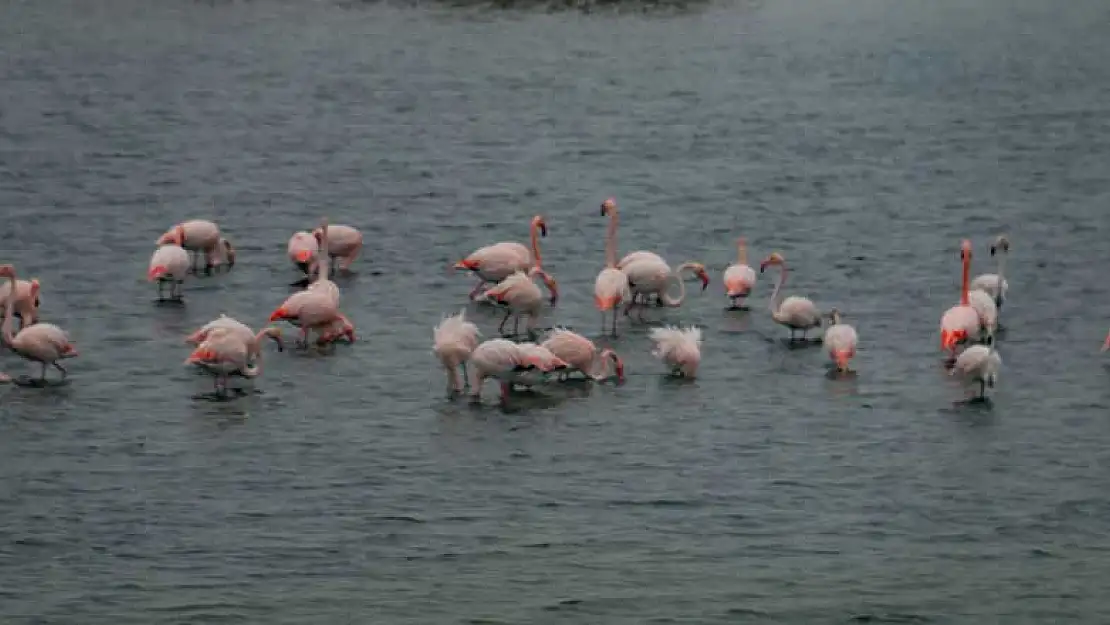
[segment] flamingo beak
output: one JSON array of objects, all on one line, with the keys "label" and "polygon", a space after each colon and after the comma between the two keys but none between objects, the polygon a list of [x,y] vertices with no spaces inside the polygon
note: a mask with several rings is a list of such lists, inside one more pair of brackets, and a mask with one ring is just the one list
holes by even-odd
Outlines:
[{"label": "flamingo beak", "polygon": [[149,269],[148,274],[148,280],[153,281],[158,279],[162,277],[167,271],[167,267],[159,265]]},{"label": "flamingo beak", "polygon": [[217,360],[217,356],[213,349],[199,348],[192,352],[186,360],[184,364],[193,364]]},{"label": "flamingo beak", "polygon": [[765,261],[760,263],[760,272],[761,274],[765,272],[765,270],[768,265],[769,264]]},{"label": "flamingo beak", "polygon": [[623,360],[618,357],[615,357],[615,365],[616,375],[619,383],[623,383],[625,380]]},{"label": "flamingo beak", "polygon": [[539,225],[540,231],[540,233],[542,237],[546,237],[547,235],[547,228],[546,223],[541,221]]},{"label": "flamingo beak", "polygon": [[990,250],[990,256],[995,256],[996,252],[996,245],[991,245]]},{"label": "flamingo beak", "polygon": [[703,283],[702,288],[703,291],[708,288],[710,282],[710,278],[706,272],[703,271],[698,274]]}]

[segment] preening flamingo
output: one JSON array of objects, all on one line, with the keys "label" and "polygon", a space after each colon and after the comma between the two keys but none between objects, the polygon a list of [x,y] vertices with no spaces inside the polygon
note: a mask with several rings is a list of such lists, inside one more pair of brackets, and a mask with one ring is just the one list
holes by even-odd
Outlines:
[{"label": "preening flamingo", "polygon": [[535,258],[539,258],[539,236],[547,237],[547,226],[543,215],[536,215],[531,219],[530,230],[531,250],[517,242],[502,242],[480,248],[455,264],[455,269],[472,271],[478,278],[478,283],[470,293],[469,298],[474,300],[487,284],[500,282],[517,271],[527,272],[531,268],[536,265]]},{"label": "preening flamingo", "polygon": [[618,382],[624,382],[624,361],[612,350],[607,348],[599,350],[591,340],[572,331],[562,328],[554,328],[540,345],[567,364],[567,376],[571,372],[576,371],[595,381],[602,381],[615,376]]},{"label": "preening flamingo", "polygon": [[522,315],[528,315],[526,328],[530,335],[533,331],[537,320],[542,311],[543,300],[542,293],[532,279],[537,276],[541,277],[550,294],[550,302],[553,307],[558,300],[558,287],[554,279],[539,266],[531,268],[527,273],[516,272],[479,295],[475,301],[494,301],[507,306],[507,311],[499,326],[498,331],[503,334],[505,325],[510,317],[514,317],[514,336],[519,334],[519,320]]},{"label": "preening flamingo", "polygon": [[941,349],[950,353],[950,360],[955,360],[957,347],[961,344],[969,341],[979,334],[981,326],[979,314],[970,306],[969,291],[970,264],[972,256],[971,243],[965,239],[961,244],[962,280],[960,304],[947,310],[942,317],[940,329]]},{"label": "preening flamingo", "polygon": [[837,369],[842,372],[849,372],[849,363],[856,353],[858,338],[856,330],[850,325],[842,323],[840,310],[834,308],[829,312],[830,325],[825,332],[823,340],[824,345],[830,357],[836,364]]},{"label": "preening flamingo", "polygon": [[[623,270],[629,265],[636,262],[650,260],[665,265],[667,264],[665,259],[657,253],[645,250],[639,250],[628,253],[617,262],[617,268]],[[650,301],[650,293],[646,294],[633,289],[630,304],[642,304],[647,305]]]},{"label": "preening flamingo", "polygon": [[501,401],[506,402],[517,373],[533,369],[548,370],[544,368],[548,363],[532,354],[522,351],[518,345],[506,339],[491,339],[480,344],[473,351],[468,362],[469,368],[469,390],[472,401],[479,402],[483,382],[489,378],[497,379],[501,386]]},{"label": "preening flamingo", "polygon": [[185,360],[184,364],[197,366],[214,376],[215,391],[219,394],[226,393],[228,378],[232,375],[240,375],[247,378],[255,378],[261,373],[261,366],[258,358],[260,353],[256,354],[255,358],[251,357],[252,350],[249,341],[245,341],[243,336],[234,329],[226,327],[219,327],[210,331],[207,336]]},{"label": "preening flamingo", "polygon": [[[0,329],[0,338],[11,350],[25,359],[40,363],[42,367],[40,381],[45,383],[47,364],[61,371],[63,381],[69,372],[58,362],[63,359],[77,357],[79,353],[64,331],[52,324],[40,322],[29,326],[25,326],[17,333],[13,330],[15,309],[15,298],[8,297],[6,304],[4,321]],[[2,265],[0,269],[0,278],[8,278],[11,292],[15,292],[17,277],[13,265]]]},{"label": "preening flamingo", "polygon": [[727,295],[731,302],[731,308],[739,310],[745,308],[743,303],[750,294],[757,281],[757,275],[752,267],[748,266],[746,242],[745,238],[740,237],[737,242],[737,261],[726,268],[723,277],[723,281]]},{"label": "preening flamingo", "polygon": [[180,290],[189,271],[190,261],[188,251],[176,244],[167,244],[159,247],[153,254],[149,264],[147,277],[149,281],[156,281],[158,285],[158,301],[165,301],[163,289],[166,282],[170,283],[170,301],[182,301],[182,295]]},{"label": "preening flamingo", "polygon": [[650,339],[656,344],[651,354],[670,367],[672,375],[690,378],[696,377],[701,356],[700,349],[702,338],[701,330],[696,327],[681,328],[672,326],[665,326],[660,328],[652,328],[649,334]]},{"label": "preening flamingo", "polygon": [[[685,262],[672,270],[663,262],[647,257],[643,257],[624,266],[622,272],[627,276],[629,287],[633,297],[625,311],[626,316],[634,304],[636,294],[642,295],[641,306],[646,305],[649,295],[654,294],[658,297],[659,306],[678,307],[685,301],[686,291],[683,275],[684,271],[690,271],[702,281],[702,291],[708,287],[709,278],[704,266],[697,262]],[[677,298],[667,295],[667,288],[673,279],[678,282],[680,292]]]},{"label": "preening flamingo", "polygon": [[609,223],[606,239],[606,266],[598,275],[595,282],[595,304],[602,314],[602,332],[605,332],[605,316],[607,311],[612,311],[613,318],[612,325],[612,334],[616,337],[617,312],[619,305],[623,302],[631,302],[631,293],[628,278],[624,272],[617,268],[616,234],[618,225],[618,212],[616,203],[614,199],[610,198],[604,201],[601,206],[601,216],[609,215]]},{"label": "preening flamingo", "polygon": [[802,340],[806,340],[806,334],[810,329],[821,327],[821,315],[815,304],[807,298],[799,296],[792,296],[782,299],[781,291],[786,282],[788,270],[785,260],[780,253],[774,252],[761,262],[760,273],[764,272],[768,266],[777,266],[781,269],[779,279],[771,296],[769,307],[773,321],[790,329],[791,333],[791,341],[795,340],[795,333],[799,330],[803,332]]},{"label": "preening flamingo", "polygon": [[28,281],[16,279],[14,284],[6,281],[0,283],[0,317],[5,317],[9,314],[7,310],[8,302],[12,302],[12,314],[20,319],[20,329],[37,323],[39,309],[41,305],[40,284],[38,279],[34,278]]},{"label": "preening flamingo", "polygon": [[949,375],[959,376],[967,383],[978,382],[980,386],[978,395],[979,399],[986,399],[986,388],[994,388],[1002,363],[1001,358],[993,346],[973,345],[964,350],[955,361]]},{"label": "preening flamingo", "polygon": [[293,234],[288,241],[287,250],[287,255],[296,267],[305,274],[310,274],[310,269],[319,251],[319,243],[314,234],[310,232],[300,231]]},{"label": "preening flamingo", "polygon": [[[434,340],[433,351],[447,372],[447,395],[462,394],[467,376],[466,364],[479,342],[480,333],[477,325],[465,319],[465,309],[454,316],[445,317],[433,330]],[[458,375],[460,366],[462,370],[462,376]]]},{"label": "preening flamingo", "polygon": [[263,339],[268,338],[275,343],[279,352],[284,350],[284,345],[280,329],[275,327],[267,327],[257,332],[245,324],[222,313],[219,317],[206,324],[185,339],[186,343],[197,345],[205,341],[212,332],[221,329],[225,329],[235,334],[249,345],[248,359],[252,360],[260,356]]},{"label": "preening flamingo", "polygon": [[997,258],[997,273],[991,274],[983,274],[975,278],[970,285],[971,290],[982,290],[989,294],[994,300],[997,309],[1001,311],[1008,289],[1008,284],[1004,277],[1005,265],[1010,247],[1010,243],[1006,235],[999,235],[991,246],[990,251],[991,256]]},{"label": "preening flamingo", "polygon": [[326,250],[330,259],[339,259],[339,270],[346,272],[357,258],[363,246],[363,236],[359,230],[351,226],[339,224],[328,226],[326,222],[312,232],[317,241],[319,250]]},{"label": "preening flamingo", "polygon": [[156,245],[177,245],[193,253],[192,271],[196,273],[198,260],[202,251],[205,257],[205,273],[210,275],[214,269],[226,262],[229,269],[234,266],[236,256],[234,248],[229,241],[222,237],[218,226],[210,220],[189,220],[175,225],[168,230],[156,241]]}]

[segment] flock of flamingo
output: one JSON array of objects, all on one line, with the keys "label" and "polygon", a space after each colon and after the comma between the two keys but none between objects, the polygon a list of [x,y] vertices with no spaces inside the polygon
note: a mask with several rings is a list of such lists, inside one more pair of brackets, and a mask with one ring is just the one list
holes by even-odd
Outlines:
[{"label": "flock of flamingo", "polygon": [[[452,266],[472,273],[478,280],[468,299],[502,308],[505,312],[498,329],[500,337],[482,341],[478,327],[461,312],[444,318],[433,330],[433,351],[447,372],[447,396],[469,395],[472,401],[479,401],[483,384],[490,378],[499,382],[503,403],[515,387],[579,376],[597,381],[624,380],[624,360],[614,352],[567,328],[555,327],[540,336],[535,326],[546,301],[536,279],[544,283],[551,307],[557,305],[559,293],[556,280],[543,268],[538,238],[547,236],[546,219],[538,215],[531,220],[531,247],[511,241],[481,247]],[[362,250],[363,238],[358,228],[329,224],[325,218],[315,230],[294,233],[288,243],[287,256],[306,277],[298,285],[305,288],[292,294],[269,315],[269,323],[284,321],[300,329],[298,348],[322,348],[341,340],[355,342],[355,327],[340,310],[340,288],[330,279],[336,270],[347,272]],[[1009,286],[1003,274],[1010,244],[1003,234],[989,248],[998,263],[997,272],[970,279],[972,249],[969,240],[961,242],[962,278],[960,302],[945,312],[940,321],[940,345],[952,374],[979,385],[978,399],[995,385],[1002,361],[994,346],[999,316]],[[605,242],[605,263],[594,284],[594,301],[601,314],[601,331],[616,337],[621,316],[641,320],[647,306],[679,307],[686,297],[685,276],[690,272],[707,289],[710,279],[703,264],[689,261],[673,268],[659,255],[649,251],[634,251],[617,260],[618,207],[611,197],[600,205],[601,216],[609,218]],[[780,275],[768,302],[772,320],[790,330],[790,341],[823,344],[837,372],[849,372],[859,336],[835,308],[824,314],[808,297],[782,295],[789,271],[784,256],[774,251],[761,261],[758,274],[748,263],[745,239],[738,239],[737,258],[722,274],[730,309],[745,310],[759,275],[776,266]],[[0,335],[4,345],[23,358],[41,365],[40,377],[14,379],[0,372],[0,381],[43,386],[50,365],[67,376],[62,360],[79,356],[74,344],[60,327],[39,320],[39,280],[19,280],[14,265],[0,265],[0,307],[4,315]],[[213,221],[192,219],[173,226],[157,240],[146,278],[157,284],[159,301],[183,302],[181,288],[189,275],[200,276],[200,257],[204,257],[204,274],[234,266],[237,253]],[[184,362],[213,376],[216,394],[227,394],[229,377],[256,378],[261,371],[262,345],[268,337],[283,351],[282,331],[273,325],[258,331],[235,319],[222,314],[184,339],[193,347]],[[700,328],[667,326],[651,328],[652,354],[675,376],[696,378],[701,357],[702,337]],[[810,340],[809,333],[824,327],[823,337]],[[676,297],[669,293],[675,283],[680,291]],[[511,318],[512,333],[504,333]],[[1110,349],[1110,334],[1102,349]]]}]

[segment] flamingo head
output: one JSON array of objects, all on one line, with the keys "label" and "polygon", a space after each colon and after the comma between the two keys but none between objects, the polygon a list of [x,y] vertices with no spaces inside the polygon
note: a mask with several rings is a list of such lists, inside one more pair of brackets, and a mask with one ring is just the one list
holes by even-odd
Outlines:
[{"label": "flamingo head", "polygon": [[313,235],[319,245],[322,245],[325,231],[328,227],[328,220],[326,217],[321,220],[321,224],[317,228],[313,230]]},{"label": "flamingo head", "polygon": [[315,255],[313,251],[308,249],[302,249],[296,251],[293,256],[294,261],[299,264],[307,265],[311,263]]},{"label": "flamingo head", "polygon": [[533,217],[531,224],[533,229],[538,229],[542,238],[547,236],[547,225],[545,219],[542,215],[537,215]]},{"label": "flamingo head", "polygon": [[68,341],[62,348],[62,358],[71,358],[79,356],[79,352],[74,344]]},{"label": "flamingo head", "polygon": [[782,255],[778,252],[773,252],[762,261],[760,265],[760,273],[762,273],[770,266],[785,266],[785,261]]},{"label": "flamingo head", "polygon": [[539,276],[544,283],[550,295],[550,305],[555,306],[559,298],[558,285],[555,279],[542,269],[538,267],[534,267],[529,271],[530,277]]},{"label": "flamingo head", "polygon": [[1102,347],[1102,351],[1104,352],[1108,350],[1110,350],[1110,334],[1109,332],[1106,338]]},{"label": "flamingo head", "polygon": [[970,241],[966,239],[961,242],[961,261],[966,262],[970,262],[972,257],[972,249]]},{"label": "flamingo head", "polygon": [[617,207],[616,202],[614,198],[607,198],[600,206],[600,216],[606,216],[610,215],[616,211]]},{"label": "flamingo head", "polygon": [[40,297],[40,283],[37,278],[33,278],[30,282],[30,298],[32,299],[34,308],[39,308],[41,304]]},{"label": "flamingo head", "polygon": [[267,327],[262,331],[262,335],[269,338],[274,341],[279,352],[284,351],[284,344],[280,328],[274,327]]},{"label": "flamingo head", "polygon": [[615,375],[619,383],[625,381],[623,360],[613,350],[606,348],[601,353],[602,358],[608,358],[613,364]]},{"label": "flamingo head", "polygon": [[691,267],[695,274],[702,282],[702,291],[706,290],[709,285],[710,279],[705,267],[702,263],[691,263]]},{"label": "flamingo head", "polygon": [[828,315],[827,315],[831,325],[836,325],[840,323],[841,319],[841,313],[838,309],[834,307],[829,311]]},{"label": "flamingo head", "polygon": [[999,235],[991,246],[990,249],[990,254],[992,257],[996,255],[996,252],[1000,251],[1003,253],[1009,253],[1010,244],[1006,235]]}]

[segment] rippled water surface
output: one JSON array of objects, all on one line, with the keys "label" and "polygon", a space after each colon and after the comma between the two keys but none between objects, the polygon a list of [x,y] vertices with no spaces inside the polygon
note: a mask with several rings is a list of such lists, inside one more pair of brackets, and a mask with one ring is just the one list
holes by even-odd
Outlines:
[{"label": "rippled water surface", "polygon": [[[1110,181],[1110,6],[1103,2],[803,0],[732,2],[687,11],[580,14],[302,2],[43,2],[10,2],[0,9],[0,256],[43,282],[43,318],[66,328],[82,350],[65,387],[0,387],[0,621],[11,624],[316,623],[1107,623],[1110,570],[1110,370],[1097,349],[1110,323]],[[646,325],[629,326],[613,344],[628,361],[626,385],[548,387],[498,408],[492,384],[481,407],[445,400],[443,373],[430,352],[432,325],[464,304],[472,281],[445,268],[481,244],[524,239],[533,213],[549,218],[544,258],[565,294],[543,320],[599,335],[591,285],[604,260],[599,201],[612,195],[622,204],[621,248],[705,261],[715,283],[677,310],[653,311],[652,322],[697,323],[706,333],[701,377],[674,383],[651,358]],[[223,311],[258,327],[291,290],[285,240],[323,215],[362,228],[369,244],[354,276],[337,279],[361,340],[324,355],[268,352],[256,394],[213,402],[210,381],[184,368],[183,335]],[[1003,230],[1013,241],[1001,352],[1005,366],[992,405],[962,405],[962,390],[940,367],[936,330],[941,313],[959,297],[959,239],[975,241],[975,274],[994,269],[986,247]],[[856,378],[829,379],[821,349],[788,349],[765,308],[773,273],[761,278],[751,313],[725,312],[720,276],[744,234],[755,258],[779,250],[792,267],[787,290],[843,310],[862,335]],[[155,240],[171,223],[191,217],[216,218],[241,252],[233,273],[188,283],[185,307],[157,307],[144,273]],[[486,336],[496,333],[495,313],[470,307]],[[0,368],[21,375],[23,363],[4,352]]]}]

